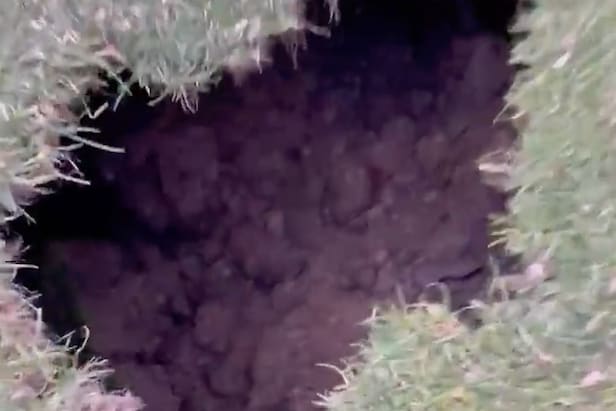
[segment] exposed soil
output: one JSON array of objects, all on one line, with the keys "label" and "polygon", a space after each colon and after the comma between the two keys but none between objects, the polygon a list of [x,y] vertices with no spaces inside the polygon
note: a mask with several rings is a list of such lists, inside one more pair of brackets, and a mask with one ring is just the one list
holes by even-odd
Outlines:
[{"label": "exposed soil", "polygon": [[[120,381],[146,400],[148,411],[205,410],[310,411],[317,394],[339,383],[338,375],[316,363],[337,363],[366,332],[358,325],[378,302],[416,299],[426,285],[437,280],[450,286],[457,306],[476,295],[486,279],[487,215],[504,210],[504,198],[481,183],[474,161],[480,154],[512,142],[516,135],[510,125],[493,121],[504,105],[502,99],[513,73],[508,64],[508,41],[493,34],[477,33],[463,37],[450,34],[432,45],[430,59],[420,58],[408,43],[374,39],[355,48],[348,38],[345,44],[316,42],[301,58],[299,71],[282,64],[250,78],[240,87],[225,84],[201,100],[198,115],[184,114],[168,105],[151,110],[156,119],[128,136],[115,136],[127,150],[125,155],[99,154],[90,197],[61,198],[46,209],[65,207],[65,218],[55,216],[58,225],[79,230],[96,219],[98,233],[86,238],[46,239],[44,274],[60,268],[76,295],[78,308],[91,332],[90,349],[111,360]],[[42,207],[38,212],[42,230],[54,230]]]}]

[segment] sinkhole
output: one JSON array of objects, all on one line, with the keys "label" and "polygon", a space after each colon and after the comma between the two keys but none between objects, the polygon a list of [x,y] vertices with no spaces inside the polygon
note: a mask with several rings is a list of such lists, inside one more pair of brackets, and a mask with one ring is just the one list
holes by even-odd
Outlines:
[{"label": "sinkhole", "polygon": [[456,307],[478,294],[488,278],[488,216],[504,211],[505,197],[482,182],[474,162],[483,153],[512,144],[517,135],[511,123],[493,121],[501,111],[515,70],[508,63],[512,40],[506,33],[517,6],[514,0],[364,1],[342,0],[340,23],[333,28],[331,38],[309,37],[307,50],[298,52],[296,68],[287,54],[277,53],[274,64],[236,84],[227,77],[200,101],[197,114],[186,113],[169,101],[150,108],[139,93],[91,124],[101,129],[100,141],[126,149],[123,155],[85,148],[75,154],[91,187],[63,184],[28,209],[36,224],[20,220],[13,225],[29,247],[24,257],[41,268],[36,271],[22,270],[17,280],[39,293],[45,321],[60,335],[88,326],[87,353],[107,358],[116,371],[112,384],[129,388],[144,399],[148,411],[244,410],[249,411],[308,411],[318,394],[340,383],[337,375],[317,363],[337,364],[367,332],[359,324],[376,304],[416,300],[430,282],[446,283]]}]

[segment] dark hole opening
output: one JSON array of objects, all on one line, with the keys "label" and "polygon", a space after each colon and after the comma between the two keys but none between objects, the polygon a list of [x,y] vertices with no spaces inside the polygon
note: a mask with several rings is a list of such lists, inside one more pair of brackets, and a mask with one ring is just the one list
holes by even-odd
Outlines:
[{"label": "dark hole opening", "polygon": [[[342,20],[328,40],[310,36],[308,50],[300,52],[298,70],[281,50],[276,53],[275,65],[235,86],[228,75],[210,94],[202,96],[198,114],[187,115],[171,102],[149,108],[139,90],[117,110],[92,122],[103,131],[98,140],[127,149],[121,156],[85,148],[75,154],[90,186],[63,185],[27,210],[37,221],[33,226],[20,219],[13,227],[30,247],[24,258],[41,269],[20,272],[19,281],[39,293],[45,319],[59,335],[88,324],[91,334],[87,353],[107,357],[118,371],[115,383],[131,388],[147,402],[147,410],[307,410],[316,394],[338,384],[337,376],[313,364],[334,363],[353,352],[350,345],[366,334],[357,324],[368,315],[374,303],[394,303],[401,295],[412,302],[429,282],[440,281],[450,286],[455,307],[477,295],[487,279],[487,215],[503,211],[505,197],[481,182],[474,162],[481,153],[511,144],[516,136],[510,123],[494,123],[515,70],[507,65],[511,37],[506,33],[518,3],[512,0],[341,1]],[[316,7],[311,12],[318,19],[323,10]]]}]

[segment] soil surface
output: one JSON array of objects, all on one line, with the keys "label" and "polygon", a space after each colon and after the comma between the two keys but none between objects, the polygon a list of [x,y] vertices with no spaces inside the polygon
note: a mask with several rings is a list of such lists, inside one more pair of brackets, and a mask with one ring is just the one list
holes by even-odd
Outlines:
[{"label": "soil surface", "polygon": [[457,305],[476,295],[486,279],[487,215],[504,210],[503,197],[481,183],[474,160],[481,154],[514,141],[515,133],[509,124],[495,123],[513,72],[507,64],[510,49],[505,39],[480,34],[448,39],[430,60],[419,60],[408,45],[374,41],[361,48],[314,47],[301,57],[300,70],[282,66],[248,78],[240,87],[224,86],[202,99],[198,115],[183,114],[172,106],[158,108],[156,122],[123,139],[126,155],[101,155],[99,183],[120,200],[119,210],[129,217],[103,217],[115,237],[55,241],[47,249],[55,262],[63,265],[90,333],[91,350],[109,359],[118,372],[116,378],[146,400],[148,411],[244,410],[249,411],[309,411],[317,394],[340,383],[338,375],[318,363],[338,363],[367,332],[359,324],[378,302],[416,299],[426,285],[437,280],[450,285]]}]

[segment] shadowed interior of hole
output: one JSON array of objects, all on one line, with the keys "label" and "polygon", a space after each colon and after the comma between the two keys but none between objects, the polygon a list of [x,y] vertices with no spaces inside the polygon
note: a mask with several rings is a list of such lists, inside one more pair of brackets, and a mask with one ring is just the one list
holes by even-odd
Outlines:
[{"label": "shadowed interior of hole", "polygon": [[[351,353],[347,347],[364,333],[349,325],[363,318],[375,302],[392,300],[390,279],[414,299],[417,286],[433,279],[445,281],[462,300],[472,297],[484,282],[485,217],[464,210],[501,211],[503,196],[481,186],[470,165],[484,138],[511,140],[515,136],[507,125],[492,125],[511,76],[501,49],[517,2],[510,0],[367,1],[341,0],[342,19],[329,40],[310,36],[308,50],[300,52],[298,69],[279,51],[274,66],[237,87],[227,78],[200,102],[200,111],[194,115],[183,114],[168,102],[148,108],[145,95],[137,92],[114,113],[108,113],[91,123],[103,131],[96,139],[128,148],[125,156],[84,149],[76,153],[81,169],[92,184],[89,188],[66,184],[28,209],[38,223],[29,226],[22,219],[12,226],[30,248],[23,258],[42,269],[22,272],[17,279],[31,289],[41,291],[45,320],[62,335],[86,324],[92,329],[90,352],[110,359],[121,381],[147,401],[149,410],[243,409],[252,411],[305,410],[314,394],[338,383],[327,373],[311,371],[315,362],[332,362]],[[469,92],[477,78],[467,69],[477,54],[486,85],[496,76],[489,91]],[[412,166],[396,163],[396,157],[407,148],[404,132],[413,135],[409,150]],[[137,298],[117,299],[131,287],[146,293],[146,302]],[[382,210],[401,216],[397,223],[378,223]],[[278,240],[289,223],[295,243]],[[200,143],[203,138],[216,141],[216,153],[212,158],[211,147]],[[418,246],[410,252],[398,244],[427,244],[428,252]],[[196,211],[190,196],[211,208]],[[165,290],[181,289],[182,299],[167,295]],[[380,275],[395,263],[395,276]],[[215,272],[220,278],[205,281],[201,277]],[[378,269],[361,259],[372,256]],[[409,207],[421,217],[405,217]],[[406,222],[416,231],[399,231]],[[386,136],[401,140],[388,146]],[[318,199],[308,192],[314,184]],[[124,321],[122,315],[141,317]],[[207,168],[215,161],[218,169]]]}]

